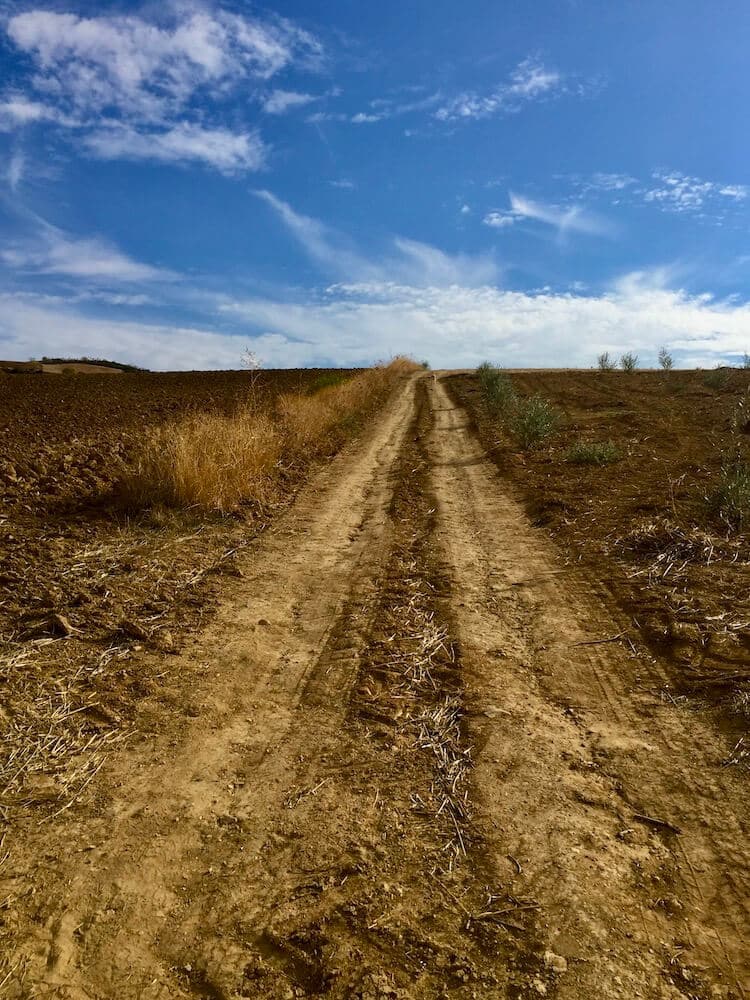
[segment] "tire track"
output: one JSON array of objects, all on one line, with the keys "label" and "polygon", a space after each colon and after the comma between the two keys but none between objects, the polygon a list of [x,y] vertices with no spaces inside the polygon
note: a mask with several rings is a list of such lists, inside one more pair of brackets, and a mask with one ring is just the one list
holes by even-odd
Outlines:
[{"label": "tire track", "polygon": [[[432,386],[435,425],[430,444],[444,555],[455,576],[457,626],[464,648],[469,694],[478,721],[489,704],[494,719],[475,722],[476,741],[483,748],[476,767],[476,792],[495,831],[494,849],[499,865],[507,853],[521,860],[546,912],[548,947],[566,959],[568,972],[557,981],[559,996],[633,996],[650,983],[649,996],[699,996],[703,979],[721,996],[744,996],[750,985],[747,954],[749,862],[746,835],[746,795],[733,776],[720,769],[721,746],[707,721],[659,700],[665,674],[652,659],[632,656],[622,644],[580,645],[623,631],[597,595],[595,585],[564,565],[552,547],[508,494],[469,428],[465,412],[453,405],[443,384]],[[684,830],[678,839],[664,827],[644,826],[632,817],[637,813],[668,819]]]},{"label": "tire track", "polygon": [[[386,516],[392,493],[391,473],[414,413],[415,380],[411,379],[400,389],[361,446],[343,451],[303,492],[292,510],[250,547],[241,564],[245,575],[189,656],[172,658],[170,670],[204,678],[194,696],[205,700],[183,736],[157,735],[120,757],[98,786],[115,790],[101,815],[88,818],[65,817],[59,832],[72,844],[87,845],[81,863],[62,852],[56,864],[35,872],[36,886],[25,913],[12,916],[31,936],[18,950],[16,979],[72,997],[172,997],[193,995],[170,963],[174,935],[200,911],[198,886],[213,878],[211,852],[241,834],[243,852],[258,851],[295,780],[304,757],[323,748],[340,723],[346,704],[346,693],[357,674],[357,635],[346,607],[361,600],[387,551]],[[22,856],[21,844],[12,846],[14,859]],[[346,619],[345,636],[337,624]],[[17,988],[12,977],[5,989]]]}]

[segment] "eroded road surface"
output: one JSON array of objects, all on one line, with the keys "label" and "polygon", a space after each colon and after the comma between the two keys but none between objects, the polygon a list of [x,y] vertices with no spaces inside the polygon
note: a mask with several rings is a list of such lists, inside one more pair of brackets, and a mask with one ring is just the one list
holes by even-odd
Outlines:
[{"label": "eroded road surface", "polygon": [[599,583],[569,565],[513,499],[441,380],[427,376],[406,381],[364,439],[338,456],[304,491],[292,509],[249,548],[217,617],[188,653],[166,663],[174,684],[189,677],[180,723],[156,724],[109,761],[91,786],[92,797],[21,843],[7,842],[14,868],[15,945],[0,996],[71,998],[395,998],[743,998],[750,992],[748,805],[741,773],[721,766],[727,747],[702,714],[664,697],[667,668],[617,636],[628,629]]}]

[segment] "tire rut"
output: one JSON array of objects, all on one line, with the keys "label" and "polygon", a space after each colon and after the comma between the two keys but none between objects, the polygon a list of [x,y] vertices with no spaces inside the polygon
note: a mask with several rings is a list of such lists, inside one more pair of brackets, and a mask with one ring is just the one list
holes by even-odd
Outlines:
[{"label": "tire rut", "polygon": [[[56,833],[85,852],[82,861],[62,850],[51,864],[35,863],[33,842],[26,847],[27,871],[33,873],[34,893],[18,892],[23,910],[11,916],[23,930],[6,989],[47,988],[69,997],[171,997],[183,995],[167,943],[196,909],[192,903],[204,894],[194,888],[214,876],[210,853],[223,838],[260,846],[300,768],[300,758],[323,745],[340,724],[348,687],[356,677],[358,637],[347,609],[362,598],[387,551],[386,515],[392,492],[391,472],[414,412],[415,380],[411,379],[399,390],[362,444],[341,454],[304,490],[294,508],[249,548],[241,564],[245,575],[189,656],[172,658],[170,669],[198,679],[192,695],[201,705],[175,740],[174,722],[163,735],[157,731],[117,759],[97,783],[100,811],[65,817]],[[8,845],[17,864],[24,852],[21,843]]]},{"label": "tire rut", "polygon": [[[245,575],[189,657],[172,660],[172,671],[189,670],[202,711],[179,731],[155,732],[100,773],[99,809],[66,815],[55,834],[72,845],[69,857],[38,833],[27,848],[36,887],[13,914],[20,930],[13,995],[135,1000],[325,997],[329,1000],[521,1000],[543,996],[569,1000],[742,998],[750,986],[744,940],[748,929],[746,811],[743,789],[720,764],[720,743],[708,722],[660,697],[668,676],[660,664],[617,641],[591,645],[625,630],[599,585],[566,564],[513,500],[439,379],[408,381],[360,446],[346,451],[305,490],[289,514],[250,548],[242,564]],[[33,866],[35,849],[55,860]]]},{"label": "tire rut", "polygon": [[[430,445],[443,551],[455,579],[457,629],[464,645],[468,704],[474,703],[474,740],[481,749],[475,769],[475,789],[488,822],[484,826],[500,865],[508,854],[521,861],[525,874],[510,873],[514,883],[523,879],[543,902],[547,948],[565,959],[566,973],[555,980],[558,996],[744,996],[750,984],[745,942],[748,928],[746,797],[736,778],[720,768],[721,745],[709,722],[660,698],[667,675],[653,658],[633,652],[622,642],[591,644],[627,631],[601,600],[601,589],[566,564],[508,494],[469,428],[465,412],[454,404],[440,382],[432,386],[435,426]],[[666,826],[639,821],[635,815],[666,819],[683,830],[679,837]]]}]

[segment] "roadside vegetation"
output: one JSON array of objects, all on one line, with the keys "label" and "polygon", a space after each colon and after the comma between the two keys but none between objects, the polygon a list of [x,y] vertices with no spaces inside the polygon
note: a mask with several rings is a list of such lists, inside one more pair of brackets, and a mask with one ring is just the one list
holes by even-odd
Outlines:
[{"label": "roadside vegetation", "polygon": [[750,464],[738,458],[722,467],[715,487],[708,497],[709,509],[731,530],[737,530],[750,522]]},{"label": "roadside vegetation", "polygon": [[[633,620],[632,642],[638,633],[660,653],[673,659],[681,690],[750,714],[750,627],[746,610],[750,577],[750,384],[741,353],[733,367],[676,372],[668,346],[648,357],[649,371],[618,362],[619,375],[599,375],[615,371],[610,353],[599,354],[595,372],[545,370],[507,374],[483,365],[476,380],[457,375],[449,384],[456,400],[472,412],[483,441],[505,477],[517,487],[535,524],[546,527],[565,548],[571,561],[584,563],[607,580]],[[567,417],[544,447],[513,455],[513,447],[497,448],[499,424],[511,439],[517,399],[543,399]]]},{"label": "roadside vegetation", "polygon": [[488,362],[485,362],[478,367],[477,372],[486,410],[496,420],[500,422],[515,440],[522,450],[527,451],[538,447],[551,436],[558,427],[561,419],[559,412],[545,399],[540,395],[536,394],[530,397],[519,397],[516,393],[509,375]]},{"label": "roadside vegetation", "polygon": [[182,509],[197,508],[226,514],[247,502],[266,503],[281,486],[286,469],[331,451],[333,438],[374,407],[403,375],[420,367],[404,357],[393,361],[349,376],[334,372],[324,373],[304,392],[282,394],[270,409],[250,391],[248,400],[229,415],[210,411],[192,414],[154,429],[143,444],[135,463],[122,479],[119,490],[129,510],[158,506]]},{"label": "roadside vegetation", "polygon": [[584,464],[600,466],[613,463],[621,457],[618,447],[611,441],[602,442],[584,441],[576,441],[568,450],[566,454],[567,461],[576,464]]}]

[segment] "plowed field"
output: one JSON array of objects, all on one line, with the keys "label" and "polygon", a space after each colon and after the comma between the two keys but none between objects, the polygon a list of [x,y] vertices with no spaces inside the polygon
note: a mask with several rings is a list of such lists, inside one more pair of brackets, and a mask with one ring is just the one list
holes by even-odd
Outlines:
[{"label": "plowed field", "polygon": [[[726,761],[732,745],[719,710],[676,692],[684,664],[640,632],[613,567],[601,554],[573,555],[583,543],[543,506],[567,488],[553,451],[523,458],[497,442],[474,398],[471,378],[407,377],[358,439],[347,445],[232,555],[233,576],[217,576],[213,613],[179,650],[128,648],[130,677],[144,680],[142,696],[126,721],[102,717],[96,763],[64,809],[42,773],[7,806],[0,866],[0,996],[87,998],[385,998],[501,998],[739,1000],[750,990],[747,771]],[[632,465],[595,470],[638,491],[636,446]],[[102,692],[120,669],[112,660],[101,665]],[[584,505],[598,498],[593,480],[580,486]],[[644,477],[644,502],[662,503]]]}]

